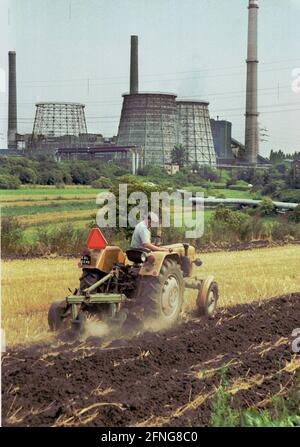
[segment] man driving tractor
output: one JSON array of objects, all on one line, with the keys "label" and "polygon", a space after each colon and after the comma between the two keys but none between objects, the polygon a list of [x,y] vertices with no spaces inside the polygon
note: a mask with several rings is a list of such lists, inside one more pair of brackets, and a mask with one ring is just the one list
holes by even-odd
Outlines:
[{"label": "man driving tractor", "polygon": [[132,236],[131,245],[132,248],[144,248],[148,249],[152,251],[167,251],[167,249],[162,247],[158,247],[157,245],[151,243],[151,234],[150,230],[151,226],[157,225],[159,221],[158,217],[154,212],[150,212],[145,216],[144,220],[138,223],[135,228]]}]

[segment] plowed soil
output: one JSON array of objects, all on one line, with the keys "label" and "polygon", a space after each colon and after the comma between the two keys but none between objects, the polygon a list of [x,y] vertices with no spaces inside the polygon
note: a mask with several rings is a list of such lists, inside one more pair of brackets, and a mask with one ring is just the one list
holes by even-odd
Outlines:
[{"label": "plowed soil", "polygon": [[147,333],[125,340],[117,340],[105,346],[95,339],[82,342],[58,342],[51,347],[43,345],[8,350],[3,356],[2,375],[2,425],[10,426],[196,426],[209,424],[212,405],[220,379],[220,370],[226,365],[228,384],[227,391],[231,394],[233,407],[245,408],[254,407],[263,408],[269,405],[271,397],[277,394],[286,394],[300,368],[300,355],[292,353],[291,342],[292,331],[300,326],[300,294],[293,294],[252,305],[238,305],[232,308],[220,309],[214,319],[190,317],[179,326],[165,333]]}]

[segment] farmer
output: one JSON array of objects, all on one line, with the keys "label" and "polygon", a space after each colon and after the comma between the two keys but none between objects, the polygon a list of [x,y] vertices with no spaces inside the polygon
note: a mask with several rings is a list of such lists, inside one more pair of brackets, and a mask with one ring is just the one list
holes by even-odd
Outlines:
[{"label": "farmer", "polygon": [[151,233],[149,229],[153,226],[158,224],[159,220],[158,216],[154,212],[149,212],[144,219],[144,220],[137,224],[133,233],[131,243],[131,248],[144,248],[148,249],[152,251],[167,251],[167,248],[159,247],[151,243]]}]

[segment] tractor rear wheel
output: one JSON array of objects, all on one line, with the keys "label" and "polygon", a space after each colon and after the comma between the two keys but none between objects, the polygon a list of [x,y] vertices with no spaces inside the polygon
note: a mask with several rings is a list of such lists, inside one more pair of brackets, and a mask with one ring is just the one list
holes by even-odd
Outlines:
[{"label": "tractor rear wheel", "polygon": [[181,311],[183,302],[184,286],[183,274],[179,264],[175,261],[171,259],[166,259],[163,264],[160,273],[158,277],[146,276],[142,277],[139,290],[139,295],[138,300],[142,305],[144,309],[144,317],[146,321],[148,319],[153,321],[155,328],[157,322],[157,327],[167,328],[173,325],[178,321]]},{"label": "tractor rear wheel", "polygon": [[101,277],[100,273],[91,269],[83,269],[82,275],[80,279],[80,291],[82,291],[87,288],[91,286],[98,281]]},{"label": "tractor rear wheel", "polygon": [[63,318],[64,315],[66,311],[66,305],[65,301],[56,301],[51,304],[51,305],[48,312],[48,324],[51,331],[57,331],[63,328],[64,326],[65,318]]}]

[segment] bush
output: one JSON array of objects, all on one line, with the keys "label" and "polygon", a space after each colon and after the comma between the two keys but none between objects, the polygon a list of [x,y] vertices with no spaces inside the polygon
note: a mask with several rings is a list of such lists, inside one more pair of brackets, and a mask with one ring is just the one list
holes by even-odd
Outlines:
[{"label": "bush", "polygon": [[36,171],[31,168],[27,167],[19,167],[16,169],[16,173],[18,174],[20,181],[24,184],[35,184],[37,181],[38,177]]},{"label": "bush", "polygon": [[239,231],[244,224],[249,221],[249,216],[246,214],[242,212],[238,211],[233,211],[221,205],[217,209],[215,213],[214,220],[215,221],[220,221],[225,223],[226,224],[235,231]]},{"label": "bush", "polygon": [[243,241],[263,240],[270,239],[272,235],[272,226],[265,222],[261,219],[257,218],[251,218],[243,227],[241,233],[241,237]]},{"label": "bush", "polygon": [[112,183],[113,183],[109,178],[102,176],[100,178],[91,182],[91,187],[97,189],[108,189],[112,187]]},{"label": "bush", "polygon": [[242,212],[237,211],[233,211],[229,209],[224,207],[224,205],[219,205],[212,219],[209,223],[205,225],[205,233],[201,241],[205,243],[212,242],[228,242],[232,243],[240,240],[244,240],[249,239],[247,231],[247,226],[251,219],[248,215]]},{"label": "bush", "polygon": [[300,203],[300,189],[289,189],[291,190],[286,190],[281,192],[278,197],[279,197],[279,200],[287,202],[298,203]]},{"label": "bush", "polygon": [[6,174],[1,174],[0,177],[0,189],[19,189],[21,185],[21,183],[18,177],[12,175]]},{"label": "bush", "polygon": [[288,224],[285,222],[276,222],[272,227],[272,236],[273,240],[277,240],[281,241],[297,239],[297,241],[300,237],[300,228],[297,226],[293,224]]},{"label": "bush", "polygon": [[22,251],[23,237],[23,229],[18,220],[14,217],[3,217],[1,220],[1,251],[3,256],[9,256],[18,254]]},{"label": "bush", "polygon": [[67,255],[74,254],[73,255],[77,254],[81,252],[84,246],[86,240],[87,234],[87,228],[76,229],[70,224],[66,224],[56,228],[50,229],[39,228],[37,231],[37,244],[36,251],[47,253],[56,253],[62,255],[69,254]]},{"label": "bush", "polygon": [[300,223],[300,205],[299,205],[290,213],[289,217],[289,221],[296,223]]},{"label": "bush", "polygon": [[273,214],[275,206],[274,205],[272,199],[268,197],[264,197],[259,204],[258,209],[259,214],[262,216],[269,216]]},{"label": "bush", "polygon": [[165,245],[184,242],[185,238],[185,228],[180,228],[172,227],[172,226],[169,228],[162,228],[162,243]]}]

